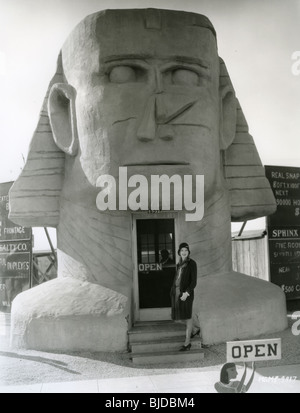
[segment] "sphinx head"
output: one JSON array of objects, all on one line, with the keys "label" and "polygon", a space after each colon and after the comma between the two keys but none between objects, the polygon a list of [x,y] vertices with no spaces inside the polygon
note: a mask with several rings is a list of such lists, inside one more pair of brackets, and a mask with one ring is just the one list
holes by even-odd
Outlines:
[{"label": "sphinx head", "polygon": [[101,175],[108,174],[117,178],[119,167],[127,167],[129,175],[139,173],[149,178],[154,174],[205,175],[205,199],[209,200],[219,188],[227,192],[230,201],[233,220],[242,220],[266,215],[274,211],[275,206],[272,192],[264,175],[264,171],[223,61],[218,55],[215,30],[209,20],[204,16],[192,13],[151,9],[109,10],[88,16],[73,31],[63,46],[58,61],[57,71],[49,86],[43,107],[38,127],[33,137],[27,162],[23,172],[12,188],[10,196],[11,208],[10,218],[25,225],[40,226],[56,226],[59,221],[59,200],[62,195],[72,202],[83,202],[97,195],[97,181]]}]

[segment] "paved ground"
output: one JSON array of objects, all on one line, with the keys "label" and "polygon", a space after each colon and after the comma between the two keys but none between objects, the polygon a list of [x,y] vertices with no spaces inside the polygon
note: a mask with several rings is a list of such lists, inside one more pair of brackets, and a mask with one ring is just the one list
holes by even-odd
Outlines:
[{"label": "paved ground", "polygon": [[[225,345],[213,346],[205,351],[205,359],[198,362],[156,365],[148,366],[134,366],[127,353],[120,354],[79,352],[75,353],[43,352],[30,350],[14,351],[9,348],[10,316],[2,313],[0,317],[0,393],[18,393],[22,392],[47,393],[150,393],[215,393],[214,385],[219,379],[219,373],[222,366],[226,361],[225,356]],[[282,360],[278,361],[257,363],[257,370],[254,381],[249,392],[262,393],[300,393],[300,335],[296,336],[290,331],[294,321],[290,320],[290,328],[279,334],[268,335],[268,339],[280,337],[282,341]],[[239,378],[243,372],[239,367]]]},{"label": "paved ground", "polygon": [[[112,378],[108,379],[81,380],[66,382],[44,383],[38,383],[29,385],[7,386],[0,386],[0,393],[102,393],[114,395],[116,398],[118,393],[145,393],[149,394],[162,393],[190,394],[191,393],[217,393],[214,389],[214,385],[219,379],[219,371],[202,369],[203,371],[192,372],[180,371],[176,373],[147,375],[140,377]],[[261,368],[256,372],[255,379],[248,393],[300,393],[300,365],[293,365],[291,366],[280,366],[269,368]],[[239,377],[242,373],[239,368]]]}]

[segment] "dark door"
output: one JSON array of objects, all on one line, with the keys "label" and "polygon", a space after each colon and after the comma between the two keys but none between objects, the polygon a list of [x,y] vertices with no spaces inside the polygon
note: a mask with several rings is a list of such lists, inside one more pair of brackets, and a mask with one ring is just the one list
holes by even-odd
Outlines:
[{"label": "dark door", "polygon": [[146,219],[144,220],[137,220],[137,244],[138,266],[139,302],[140,309],[163,308],[171,306],[170,297],[170,290],[174,278],[176,265],[175,258],[175,242],[174,219]]}]

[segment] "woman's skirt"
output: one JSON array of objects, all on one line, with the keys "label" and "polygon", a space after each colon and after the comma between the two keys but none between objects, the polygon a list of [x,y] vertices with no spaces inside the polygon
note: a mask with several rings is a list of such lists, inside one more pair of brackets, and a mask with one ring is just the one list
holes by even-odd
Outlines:
[{"label": "woman's skirt", "polygon": [[188,297],[186,301],[184,301],[184,302],[180,300],[180,296],[181,294],[179,286],[175,288],[175,292],[173,296],[172,303],[172,319],[175,320],[186,320],[191,318],[192,317],[192,313],[193,297]]},{"label": "woman's skirt", "polygon": [[175,292],[174,309],[174,320],[181,320],[180,313],[180,294],[180,288],[178,287],[177,286]]}]

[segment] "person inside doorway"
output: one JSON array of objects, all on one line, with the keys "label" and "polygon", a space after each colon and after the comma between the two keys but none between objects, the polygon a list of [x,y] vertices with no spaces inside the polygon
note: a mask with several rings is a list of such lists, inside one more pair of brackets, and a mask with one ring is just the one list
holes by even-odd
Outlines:
[{"label": "person inside doorway", "polygon": [[162,266],[163,267],[169,266],[174,264],[174,262],[169,251],[166,249],[162,249],[160,252],[161,258],[160,263]]},{"label": "person inside doorway", "polygon": [[171,290],[172,319],[179,322],[184,322],[186,325],[186,337],[184,345],[180,349],[180,351],[186,351],[191,349],[191,338],[193,326],[192,316],[192,312],[194,297],[194,289],[197,283],[197,265],[195,261],[190,258],[190,249],[187,243],[184,242],[180,244],[178,251],[179,260],[176,266],[176,272]]}]

